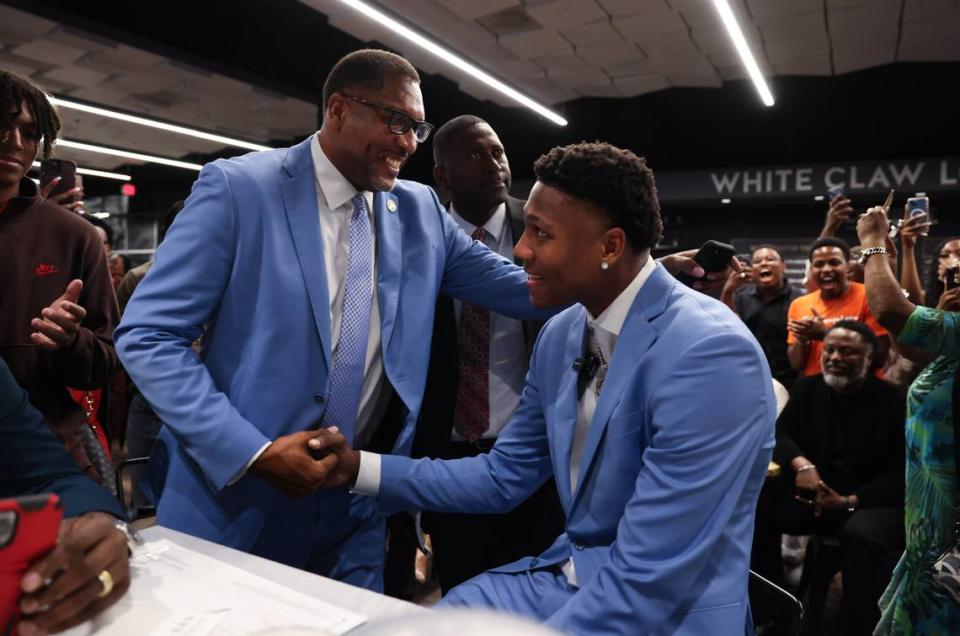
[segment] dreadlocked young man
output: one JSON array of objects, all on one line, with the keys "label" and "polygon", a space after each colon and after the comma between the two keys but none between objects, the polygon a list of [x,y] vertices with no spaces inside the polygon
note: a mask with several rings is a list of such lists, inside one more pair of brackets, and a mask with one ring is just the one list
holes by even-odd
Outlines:
[{"label": "dreadlocked young man", "polygon": [[45,199],[27,173],[42,150],[43,159],[50,156],[60,128],[60,119],[43,90],[26,78],[0,70],[0,270],[4,275],[0,290],[0,353],[17,381],[81,467],[93,477],[98,476],[80,436],[86,426],[84,409],[70,398],[68,387],[85,390],[105,386],[114,372],[117,361],[111,335],[120,317],[101,241],[94,227],[81,217]]}]

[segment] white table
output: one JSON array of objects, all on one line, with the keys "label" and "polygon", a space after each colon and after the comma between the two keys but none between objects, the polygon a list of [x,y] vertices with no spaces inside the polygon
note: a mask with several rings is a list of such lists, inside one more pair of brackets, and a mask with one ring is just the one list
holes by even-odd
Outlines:
[{"label": "white table", "polygon": [[[132,628],[139,633],[178,634],[188,633],[223,634],[248,633],[244,630],[235,631],[219,624],[192,623],[193,628],[173,629],[170,624],[181,625],[185,614],[195,621],[215,620],[217,613],[189,610],[179,611],[210,590],[219,595],[217,608],[223,608],[221,616],[238,616],[237,621],[248,613],[274,618],[284,616],[290,620],[299,610],[300,625],[319,625],[318,612],[323,613],[322,607],[343,609],[371,620],[425,612],[424,608],[245,553],[163,527],[155,526],[140,532],[146,544],[137,558],[143,574],[135,575],[128,593],[120,602],[93,621],[68,632],[66,636],[86,636],[90,634],[128,634]],[[260,578],[244,579],[239,574],[231,579],[216,578],[207,582],[204,577],[216,572],[228,577],[235,568]],[[225,595],[220,581],[236,582],[238,598],[231,592]],[[274,600],[283,599],[283,607],[293,608],[294,614],[276,613],[279,606],[271,601],[271,594]],[[170,603],[170,595],[187,595],[182,603]],[[303,615],[304,608],[315,610]],[[325,615],[334,621],[332,611]],[[222,566],[230,566],[221,573]],[[256,594],[245,593],[256,589]]]},{"label": "white table", "polygon": [[[263,577],[274,582],[348,610],[362,614],[371,619],[415,611],[426,611],[417,605],[356,587],[217,544],[161,526],[154,526],[139,532],[145,541],[167,539],[184,547]],[[130,594],[136,595],[135,586],[131,586]]]}]

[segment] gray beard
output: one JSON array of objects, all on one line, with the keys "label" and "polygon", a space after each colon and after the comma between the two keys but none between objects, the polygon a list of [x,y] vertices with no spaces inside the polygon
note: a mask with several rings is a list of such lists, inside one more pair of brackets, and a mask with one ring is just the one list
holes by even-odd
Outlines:
[{"label": "gray beard", "polygon": [[822,375],[825,383],[832,389],[841,392],[845,392],[851,389],[856,389],[860,387],[865,379],[870,367],[870,362],[868,357],[859,373],[853,376],[843,375],[837,375],[829,373],[824,370]]}]

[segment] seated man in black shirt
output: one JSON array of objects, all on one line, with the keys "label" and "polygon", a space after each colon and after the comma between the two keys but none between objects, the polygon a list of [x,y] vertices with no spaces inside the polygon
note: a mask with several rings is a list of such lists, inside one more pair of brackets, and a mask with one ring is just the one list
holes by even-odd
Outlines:
[{"label": "seated man in black shirt", "polygon": [[791,368],[787,354],[787,314],[791,302],[805,292],[789,284],[785,276],[785,263],[779,251],[771,245],[762,245],[753,250],[751,268],[738,272],[732,272],[721,293],[721,300],[737,313],[759,342],[769,363],[773,377],[789,389],[796,378],[796,372]]},{"label": "seated man in black shirt", "polygon": [[903,501],[904,493],[904,435],[905,399],[901,393],[869,372],[878,341],[868,325],[845,319],[835,324],[826,334],[821,359],[823,373],[796,381],[790,399],[777,421],[777,443],[773,457],[783,470],[783,478],[766,483],[757,515],[754,567],[775,580],[782,578],[778,534],[814,534],[841,537],[843,588],[841,619],[844,634],[870,634],[879,619],[878,600],[892,572],[896,554],[904,545]]}]

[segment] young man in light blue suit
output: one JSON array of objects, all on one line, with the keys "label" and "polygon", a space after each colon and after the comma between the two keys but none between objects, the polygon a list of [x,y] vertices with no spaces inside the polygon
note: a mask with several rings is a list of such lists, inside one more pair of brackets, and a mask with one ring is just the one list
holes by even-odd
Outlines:
[{"label": "young man in light blue suit", "polygon": [[[154,460],[168,463],[158,506],[159,524],[370,589],[382,589],[384,521],[369,499],[340,492],[315,492],[338,458],[313,458],[306,444],[319,427],[338,427],[354,445],[408,454],[425,384],[434,307],[441,291],[517,318],[544,318],[528,301],[523,270],[462,234],[427,186],[396,179],[402,165],[428,134],[417,72],[405,59],[387,52],[366,50],[347,55],[330,72],[323,91],[324,120],[320,131],[295,147],[217,161],[204,167],[184,207],[157,252],[154,265],[131,298],[115,338],[124,367],[165,424]],[[196,338],[203,337],[199,354],[190,347]]]},{"label": "young man in light blue suit", "polygon": [[556,148],[535,163],[537,180],[525,209],[525,230],[515,254],[524,260],[533,304],[547,308],[577,303],[550,320],[538,336],[520,406],[489,454],[453,461],[420,460],[352,451],[338,434],[310,441],[311,446],[335,451],[341,459],[327,485],[353,484],[356,492],[378,495],[383,510],[422,509],[463,512],[509,511],[554,474],[566,519],[566,530],[546,552],[487,572],[457,587],[444,600],[444,604],[492,607],[537,618],[566,632],[583,636],[661,634],[743,634],[752,632],[747,592],[748,571],[755,506],[774,444],[775,401],[767,362],[751,333],[725,305],[680,284],[649,256],[662,231],[652,172],[634,153],[598,143]]}]

